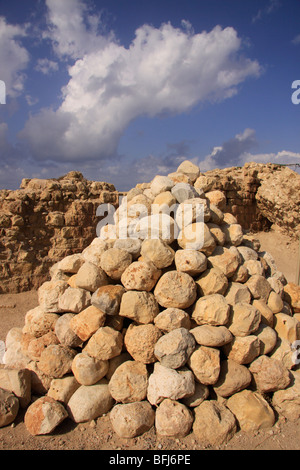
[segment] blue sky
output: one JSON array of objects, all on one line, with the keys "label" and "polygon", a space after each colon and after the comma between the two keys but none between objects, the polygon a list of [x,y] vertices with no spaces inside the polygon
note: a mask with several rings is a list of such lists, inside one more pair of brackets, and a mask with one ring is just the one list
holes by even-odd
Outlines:
[{"label": "blue sky", "polygon": [[291,101],[300,102],[300,88],[292,89],[292,83],[300,79],[300,0],[290,0],[138,0],[0,0],[0,79],[6,84],[6,104],[0,104],[0,188],[14,189],[19,187],[22,178],[56,178],[72,170],[79,170],[89,179],[114,183],[118,190],[127,190],[141,182],[149,182],[157,174],[169,174],[185,159],[189,159],[200,165],[200,171],[242,165],[247,161],[289,163],[300,163],[300,106]]}]

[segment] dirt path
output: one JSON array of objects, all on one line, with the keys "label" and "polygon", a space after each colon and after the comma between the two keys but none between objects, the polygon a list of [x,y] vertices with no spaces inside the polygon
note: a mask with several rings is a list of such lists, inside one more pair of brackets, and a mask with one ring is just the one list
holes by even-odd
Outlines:
[{"label": "dirt path", "polygon": [[[190,451],[203,450],[202,446],[197,442],[193,433],[182,439],[169,439],[156,436],[154,428],[141,436],[133,439],[121,439],[113,431],[110,424],[109,416],[103,416],[92,422],[76,425],[69,419],[65,420],[51,435],[34,437],[29,434],[24,425],[21,412],[12,425],[0,429],[0,450],[94,450],[98,449],[105,450],[149,450],[153,451],[172,450]],[[273,428],[250,435],[240,431],[236,433],[231,441],[219,449],[238,450],[300,450],[300,422],[289,422],[279,419]],[[277,232],[255,234],[261,242],[261,249],[272,254],[276,262],[278,269],[284,273],[288,281],[295,282],[298,251],[298,242],[290,242],[289,238]],[[36,291],[17,294],[6,294],[0,295],[0,340],[4,341],[7,333],[12,327],[23,327],[25,314],[30,309],[38,305],[37,295]]]}]

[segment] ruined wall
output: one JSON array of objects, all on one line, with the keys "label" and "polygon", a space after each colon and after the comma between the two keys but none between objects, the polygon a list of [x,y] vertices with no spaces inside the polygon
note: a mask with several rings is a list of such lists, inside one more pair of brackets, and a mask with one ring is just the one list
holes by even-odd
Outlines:
[{"label": "ruined wall", "polygon": [[0,190],[0,293],[9,292],[14,293],[37,287],[48,278],[49,269],[53,264],[69,254],[80,252],[95,238],[97,222],[96,212],[99,204],[110,203],[117,206],[119,195],[112,184],[88,181],[78,172],[71,172],[61,178],[52,180],[32,179],[24,179],[21,184],[20,189],[15,191]]}]

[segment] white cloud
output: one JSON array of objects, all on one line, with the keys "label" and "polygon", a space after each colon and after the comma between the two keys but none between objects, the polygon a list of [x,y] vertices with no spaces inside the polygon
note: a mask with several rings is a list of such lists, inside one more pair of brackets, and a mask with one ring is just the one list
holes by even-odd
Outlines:
[{"label": "white cloud", "polygon": [[48,59],[48,58],[44,58],[42,59],[38,59],[37,62],[35,69],[36,70],[46,75],[48,75],[53,72],[57,71],[59,68],[59,66],[57,62]]},{"label": "white cloud", "polygon": [[242,133],[238,134],[233,138],[225,142],[220,146],[213,148],[212,152],[203,159],[199,158],[198,160],[198,164],[203,172],[204,172],[218,168],[222,168],[238,166],[242,166],[248,162],[287,164],[300,164],[300,153],[283,150],[276,153],[253,153],[249,151],[258,146],[255,130],[246,128]]},{"label": "white cloud", "polygon": [[15,97],[20,95],[24,88],[24,83],[26,76],[23,71],[27,67],[29,60],[29,55],[26,49],[19,43],[19,38],[26,36],[26,27],[8,24],[4,17],[0,17],[0,62],[1,66],[0,75],[0,79],[4,81],[6,86],[6,92],[7,96]]},{"label": "white cloud", "polygon": [[240,56],[242,42],[234,29],[230,27],[223,29],[218,25],[210,32],[194,33],[190,24],[184,22],[184,30],[175,28],[170,24],[163,24],[159,29],[145,24],[137,30],[135,38],[127,49],[110,37],[104,37],[98,34],[96,17],[90,15],[88,22],[86,9],[81,2],[68,0],[63,2],[56,0],[47,0],[51,25],[50,34],[57,54],[77,59],[69,69],[70,80],[63,90],[63,102],[57,110],[44,109],[40,114],[29,118],[21,135],[26,139],[35,158],[71,161],[105,159],[117,153],[119,140],[131,121],[140,116],[146,115],[151,117],[167,114],[173,114],[186,112],[199,103],[208,100],[213,102],[228,98],[237,93],[239,85],[250,76],[260,76],[260,67],[258,62]]}]

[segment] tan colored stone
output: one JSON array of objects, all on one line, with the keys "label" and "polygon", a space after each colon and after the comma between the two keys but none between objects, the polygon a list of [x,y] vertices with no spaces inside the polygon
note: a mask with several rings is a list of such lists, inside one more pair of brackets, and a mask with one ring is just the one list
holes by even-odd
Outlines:
[{"label": "tan colored stone", "polygon": [[91,293],[84,289],[68,287],[68,288],[64,293],[59,299],[58,303],[60,312],[64,312],[79,313],[90,305],[91,297]]},{"label": "tan colored stone", "polygon": [[51,313],[45,313],[40,306],[35,308],[28,311],[25,316],[25,324],[22,331],[25,335],[27,333],[38,338],[38,337],[42,336],[50,331],[54,331],[55,324],[59,317],[59,315]]},{"label": "tan colored stone", "polygon": [[275,330],[269,326],[261,322],[258,329],[253,333],[259,339],[260,343],[260,355],[266,355],[270,353],[275,348],[277,340],[277,334]]},{"label": "tan colored stone", "polygon": [[165,399],[159,405],[156,411],[155,418],[155,423],[156,433],[161,436],[166,436],[176,438],[182,438],[189,434],[192,427],[193,421],[193,416],[190,410],[183,404],[175,400]]},{"label": "tan colored stone", "polygon": [[196,438],[202,446],[206,447],[209,446],[218,446],[227,443],[233,436],[237,430],[237,427],[235,418],[231,411],[224,405],[214,400],[206,400],[195,408],[195,418],[193,426],[193,432]]},{"label": "tan colored stone", "polygon": [[284,304],[282,299],[280,295],[277,293],[273,291],[271,291],[269,296],[267,304],[274,314],[281,312],[284,307]]},{"label": "tan colored stone", "polygon": [[194,249],[203,252],[206,256],[210,256],[213,252],[216,246],[215,240],[206,224],[202,222],[196,222],[182,228],[182,229],[178,236],[178,242],[179,246],[183,249]]},{"label": "tan colored stone", "polygon": [[277,390],[285,389],[290,383],[290,378],[288,369],[280,362],[277,359],[271,358],[265,355],[262,355],[257,358],[250,364],[249,369],[253,377],[253,381],[258,391],[265,393],[273,392]]},{"label": "tan colored stone", "polygon": [[186,406],[195,408],[194,407],[198,406],[205,400],[209,397],[209,387],[203,384],[196,382],[195,385],[195,390],[193,395],[186,397],[183,398],[182,401]]},{"label": "tan colored stone", "polygon": [[260,353],[260,342],[259,337],[252,335],[242,337],[236,336],[231,343],[224,346],[223,350],[228,358],[233,360],[239,364],[248,364],[252,362]]},{"label": "tan colored stone", "polygon": [[191,355],[188,361],[188,366],[193,372],[197,381],[205,385],[211,385],[216,383],[218,379],[220,371],[220,353],[219,349],[214,348],[205,346],[197,346],[193,353]]},{"label": "tan colored stone", "polygon": [[161,213],[165,213],[170,214],[170,208],[176,204],[176,198],[174,197],[170,191],[166,191],[157,195],[153,201],[151,207],[151,213],[154,214]]},{"label": "tan colored stone", "polygon": [[233,395],[227,400],[226,405],[235,416],[242,431],[249,432],[256,432],[262,429],[267,429],[273,426],[275,422],[275,417],[274,412],[266,400],[259,393],[249,390],[244,390]]},{"label": "tan colored stone", "polygon": [[157,301],[161,306],[167,308],[172,307],[182,309],[190,307],[195,302],[197,293],[196,289],[196,285],[192,277],[185,273],[174,271],[169,271],[162,275],[162,276],[157,283],[154,290],[154,294]]},{"label": "tan colored stone", "polygon": [[26,368],[22,369],[14,368],[4,365],[0,364],[0,389],[2,389],[13,393],[18,399],[21,407],[24,408],[29,404],[31,397],[31,376],[30,372]]},{"label": "tan colored stone", "polygon": [[27,410],[24,417],[24,421],[26,428],[30,434],[35,436],[38,435],[50,434],[62,421],[68,417],[68,413],[62,404],[50,397],[45,396],[39,398],[30,405]]},{"label": "tan colored stone", "polygon": [[154,324],[138,325],[130,324],[125,334],[124,341],[127,350],[134,360],[139,361],[145,364],[149,364],[155,362],[157,360],[154,354],[154,348],[157,341],[162,335],[162,333]]},{"label": "tan colored stone", "polygon": [[159,338],[154,348],[154,353],[156,357],[160,362],[164,366],[172,368],[177,369],[185,365],[193,351],[196,345],[194,337],[190,334],[188,330],[184,328],[175,329]]},{"label": "tan colored stone", "polygon": [[215,326],[209,325],[203,324],[205,325],[198,326],[191,329],[190,332],[194,337],[197,343],[204,346],[215,347],[220,347],[232,341],[233,340],[233,336],[229,330],[224,326]]},{"label": "tan colored stone", "polygon": [[240,364],[230,359],[221,361],[221,368],[218,381],[213,386],[215,392],[220,396],[225,398],[234,394],[246,388],[250,385],[252,377],[250,372],[246,366]]},{"label": "tan colored stone", "polygon": [[284,287],[284,300],[290,304],[292,306],[294,313],[300,313],[300,287],[293,283],[289,282]]},{"label": "tan colored stone", "polygon": [[218,190],[212,190],[214,191],[209,191],[205,193],[206,198],[211,202],[209,203],[215,205],[219,209],[224,212],[224,211],[226,207],[226,197],[224,193],[222,191]]},{"label": "tan colored stone", "polygon": [[225,235],[226,244],[227,243],[237,247],[238,246],[243,242],[243,230],[240,224],[222,224],[222,226],[221,227]]},{"label": "tan colored stone", "polygon": [[94,292],[100,287],[108,284],[107,274],[99,267],[92,263],[86,261],[80,268],[76,274],[75,283],[75,287],[85,289],[91,292]]},{"label": "tan colored stone", "polygon": [[105,314],[110,315],[114,315],[118,314],[122,297],[125,292],[125,288],[120,285],[107,285],[98,288],[92,295],[91,302],[92,306],[96,307],[101,310]]},{"label": "tan colored stone", "polygon": [[245,302],[249,304],[250,304],[251,300],[251,294],[247,286],[237,282],[230,282],[227,290],[225,294],[225,298],[226,300],[230,305],[234,305],[241,302]]},{"label": "tan colored stone", "polygon": [[291,343],[295,341],[300,339],[300,322],[293,317],[290,316],[283,313],[278,313],[274,315],[274,328],[278,335],[282,339],[286,339]]},{"label": "tan colored stone", "polygon": [[78,337],[70,325],[71,320],[74,318],[75,314],[67,313],[60,316],[55,325],[55,333],[60,343],[71,348],[74,348],[82,346],[82,338]]},{"label": "tan colored stone", "polygon": [[122,274],[121,281],[124,287],[128,290],[139,290],[148,292],[152,290],[161,275],[161,271],[159,270],[151,263],[143,261],[136,261],[131,264]]},{"label": "tan colored stone", "polygon": [[181,309],[175,308],[167,308],[158,314],[154,319],[154,323],[162,332],[167,333],[175,329],[180,328],[185,328],[189,330],[191,327],[191,321],[190,317],[188,313]]},{"label": "tan colored stone", "polygon": [[143,401],[139,402],[124,404],[118,404],[114,406],[110,413],[110,418],[113,429],[118,436],[122,438],[133,438],[141,435],[150,430],[154,424],[155,416],[155,412],[148,401]]},{"label": "tan colored stone", "polygon": [[228,287],[229,283],[228,279],[222,271],[218,268],[210,268],[205,271],[199,278],[195,280],[200,297],[201,296],[205,296],[213,294],[219,294],[224,295]]},{"label": "tan colored stone", "polygon": [[250,335],[258,329],[260,323],[261,317],[260,312],[252,305],[245,302],[241,302],[232,306],[228,326],[228,328],[233,335],[238,336],[246,336]]},{"label": "tan colored stone", "polygon": [[82,385],[92,385],[96,383],[102,379],[106,374],[108,370],[109,365],[107,360],[101,360],[94,357],[89,356],[85,351],[76,355],[73,360],[71,368],[74,375],[78,383]]},{"label": "tan colored stone", "polygon": [[198,325],[208,324],[214,326],[222,325],[226,325],[229,319],[230,311],[230,307],[223,296],[219,294],[210,294],[212,295],[207,295],[198,299],[194,306],[192,317]]},{"label": "tan colored stone", "polygon": [[122,275],[126,269],[132,262],[132,255],[127,251],[122,249],[116,248],[110,248],[102,254],[101,259],[101,267],[105,272],[108,276],[114,280],[120,280]]},{"label": "tan colored stone", "polygon": [[100,360],[105,361],[110,359],[120,354],[122,350],[123,344],[123,337],[121,333],[108,326],[104,326],[99,328],[91,337],[83,350],[85,352],[91,356]]},{"label": "tan colored stone", "polygon": [[264,301],[267,302],[269,295],[271,291],[271,287],[267,280],[264,276],[258,275],[254,275],[250,277],[246,283],[246,285],[250,291],[254,299],[259,299]]},{"label": "tan colored stone", "polygon": [[159,312],[159,307],[157,302],[154,296],[151,292],[141,291],[127,291],[122,297],[119,313],[120,316],[126,317],[131,319],[137,323],[147,324],[153,322],[155,318]]},{"label": "tan colored stone", "polygon": [[0,428],[7,426],[13,422],[17,416],[19,409],[19,401],[17,397],[11,392],[4,390],[0,387]]},{"label": "tan colored stone", "polygon": [[238,257],[227,248],[221,246],[217,246],[213,252],[213,253],[208,259],[209,263],[211,263],[212,267],[216,268],[216,267],[220,269],[225,275],[228,278],[232,277],[239,265]]},{"label": "tan colored stone", "polygon": [[184,367],[176,370],[164,366],[159,363],[155,363],[153,372],[149,377],[147,395],[148,401],[153,405],[157,405],[162,402],[166,397],[175,400],[179,400],[185,397],[188,397],[193,395],[195,391],[195,380],[192,371]]},{"label": "tan colored stone", "polygon": [[200,174],[200,168],[188,160],[186,160],[181,163],[177,169],[177,172],[182,173],[187,176],[192,183],[196,181]]},{"label": "tan colored stone", "polygon": [[252,304],[261,314],[261,322],[271,327],[272,329],[274,322],[274,315],[273,313],[264,300],[260,299],[257,299],[253,300]]},{"label": "tan colored stone", "polygon": [[52,331],[51,331],[38,338],[33,337],[29,343],[27,348],[26,350],[26,354],[33,360],[39,360],[40,356],[44,349],[50,345],[51,344],[59,344],[59,340],[56,334]]},{"label": "tan colored stone", "polygon": [[82,341],[87,341],[100,327],[104,326],[105,320],[105,313],[93,305],[91,305],[73,317],[70,321],[70,327],[75,333]]},{"label": "tan colored stone", "polygon": [[279,414],[279,415],[283,416],[288,420],[293,422],[297,422],[300,417],[300,370],[292,371],[291,372],[292,379],[290,385],[286,389],[282,390],[275,391],[272,398],[272,404],[275,409]]},{"label": "tan colored stone", "polygon": [[68,375],[58,379],[52,379],[47,395],[57,401],[61,402],[66,405],[73,394],[80,386],[80,384],[73,375]]},{"label": "tan colored stone", "polygon": [[200,274],[206,270],[207,266],[207,260],[206,256],[202,253],[196,250],[184,250],[176,250],[174,261],[175,261],[176,269],[181,272],[187,273],[191,276],[195,276]]},{"label": "tan colored stone", "polygon": [[219,225],[211,223],[207,223],[207,225],[211,233],[215,240],[217,245],[224,246],[226,242],[226,238],[225,234],[222,230]]},{"label": "tan colored stone", "polygon": [[71,367],[73,359],[76,355],[76,351],[68,347],[58,344],[60,345],[49,345],[42,353],[39,360],[38,365],[39,369],[44,373],[49,376],[55,378],[60,378],[67,374],[71,372]]},{"label": "tan colored stone", "polygon": [[116,402],[127,403],[138,402],[144,400],[147,394],[148,378],[148,373],[145,363],[130,360],[123,363],[116,369],[109,382],[109,389],[110,393]]},{"label": "tan colored stone", "polygon": [[42,311],[52,313],[58,313],[63,311],[61,307],[59,307],[59,300],[62,295],[69,287],[66,281],[58,280],[47,281],[40,286],[38,290],[38,299],[39,305]]},{"label": "tan colored stone", "polygon": [[167,267],[171,265],[174,259],[175,253],[173,249],[166,243],[162,240],[158,239],[148,239],[143,241],[141,248],[141,255],[145,261],[152,262],[158,269],[162,269]]}]

